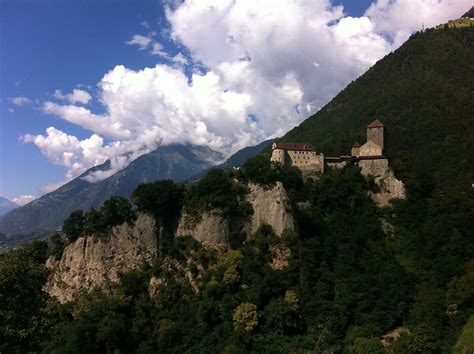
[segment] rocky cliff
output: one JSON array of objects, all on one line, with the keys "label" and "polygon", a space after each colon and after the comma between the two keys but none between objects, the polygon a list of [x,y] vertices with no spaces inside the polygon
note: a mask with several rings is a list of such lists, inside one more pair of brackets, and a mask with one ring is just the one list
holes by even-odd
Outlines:
[{"label": "rocky cliff", "polygon": [[245,198],[253,206],[253,215],[242,223],[241,220],[229,220],[223,217],[218,210],[203,213],[199,216],[195,216],[184,212],[181,217],[177,231],[177,236],[183,236],[188,235],[192,236],[197,240],[209,246],[228,248],[232,243],[234,237],[240,237],[241,234],[248,235],[254,233],[261,224],[267,224],[273,227],[276,234],[280,235],[286,230],[294,230],[294,222],[288,195],[282,184],[278,181],[272,188],[266,188],[256,184],[249,183],[249,192]]},{"label": "rocky cliff", "polygon": [[398,180],[395,176],[393,171],[389,166],[388,159],[374,159],[370,160],[361,160],[357,163],[361,169],[361,174],[365,176],[373,176],[379,189],[379,191],[375,193],[371,193],[371,195],[376,204],[381,207],[389,205],[391,199],[404,199],[406,195],[405,191],[405,187],[402,181]]},{"label": "rocky cliff", "polygon": [[277,235],[281,235],[286,230],[294,230],[294,221],[289,199],[288,195],[281,182],[277,182],[273,187],[268,189],[256,184],[250,183],[249,186],[250,192],[247,196],[247,199],[252,205],[254,212],[251,218],[247,229],[249,233],[253,233],[258,229],[261,224],[266,224],[271,225],[274,231]]},{"label": "rocky cliff", "polygon": [[157,251],[157,246],[155,232],[155,222],[152,217],[145,215],[140,215],[133,226],[125,224],[115,227],[107,238],[97,240],[92,237],[81,237],[66,247],[60,260],[56,260],[52,257],[47,260],[47,267],[51,269],[52,273],[45,287],[47,292],[63,303],[73,300],[80,292],[87,292],[95,288],[104,288],[108,282],[118,282],[120,272],[136,269],[146,263],[150,264]]},{"label": "rocky cliff", "polygon": [[210,246],[220,246],[226,248],[230,247],[229,232],[229,223],[227,219],[222,216],[219,210],[213,210],[215,211],[205,212],[200,215],[192,215],[185,212],[181,216],[176,234],[178,237],[190,235],[205,245]]}]

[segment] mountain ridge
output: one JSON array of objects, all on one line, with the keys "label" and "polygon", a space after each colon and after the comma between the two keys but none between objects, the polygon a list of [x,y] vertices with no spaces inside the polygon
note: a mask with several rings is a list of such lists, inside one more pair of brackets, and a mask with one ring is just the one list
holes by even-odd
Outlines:
[{"label": "mountain ridge", "polygon": [[323,108],[283,136],[280,141],[304,142],[313,144],[317,151],[329,156],[349,155],[352,143],[363,141],[366,124],[377,118],[386,126],[386,146],[384,151],[399,177],[409,182],[424,179],[425,187],[429,184],[438,190],[460,186],[471,188],[471,179],[474,174],[474,112],[473,96],[474,80],[474,28],[447,29],[443,28],[416,33],[401,47],[378,62],[363,75],[351,83]]},{"label": "mountain ridge", "polygon": [[10,211],[14,209],[19,207],[20,206],[6,198],[0,196],[0,217],[1,217]]},{"label": "mountain ridge", "polygon": [[[134,188],[139,184],[161,179],[172,179],[176,181],[183,181],[195,173],[212,166],[211,160],[217,160],[222,158],[221,154],[206,147],[185,145],[171,145],[161,147],[132,161],[128,166],[102,181],[91,183],[84,179],[89,173],[100,170],[107,170],[110,165],[109,161],[85,171],[83,174],[54,191],[44,195],[28,204],[4,215],[0,221],[0,230],[6,234],[27,233],[37,231],[55,231],[72,211],[79,209],[86,210],[99,207],[105,200],[114,195],[129,197]],[[206,155],[209,160],[205,160]]]}]

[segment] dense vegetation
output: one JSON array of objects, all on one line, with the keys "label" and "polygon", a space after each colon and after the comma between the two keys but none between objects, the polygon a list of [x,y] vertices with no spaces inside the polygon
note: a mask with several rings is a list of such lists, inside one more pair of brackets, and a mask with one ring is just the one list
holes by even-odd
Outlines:
[{"label": "dense vegetation", "polygon": [[[270,227],[264,225],[241,246],[223,253],[205,249],[192,238],[171,238],[158,241],[166,243],[153,265],[121,276],[121,282],[105,293],[97,292],[82,296],[72,303],[60,305],[41,290],[47,274],[43,265],[46,255],[46,246],[40,243],[6,254],[0,261],[0,336],[4,338],[1,352],[20,351],[109,353],[116,352],[223,352],[227,353],[308,351],[323,352],[383,353],[380,335],[401,326],[408,329],[390,349],[395,353],[423,353],[450,352],[458,340],[469,344],[469,325],[463,327],[474,313],[474,193],[434,195],[427,191],[413,190],[406,201],[399,201],[387,210],[377,208],[368,195],[373,183],[361,175],[355,166],[335,171],[304,183],[294,170],[275,172],[290,188],[293,205],[306,200],[305,208],[295,208],[298,232],[276,236]],[[248,161],[236,177],[234,172],[214,171],[202,182],[187,188],[169,181],[141,185],[134,193],[134,210],[151,213],[158,222],[176,220],[177,212],[166,207],[166,203],[174,201],[177,209],[183,208],[188,197],[199,208],[214,202],[213,207],[225,207],[242,197],[232,186],[238,180],[253,180],[261,175],[245,175],[245,171],[270,171],[268,159],[256,158]],[[203,204],[194,201],[210,184],[221,186],[218,199],[211,195]],[[151,295],[147,286],[152,276],[159,277],[165,285]],[[114,199],[106,206],[115,212],[107,215],[122,215],[124,201]],[[192,273],[200,290],[194,290],[184,273],[183,267]],[[289,251],[280,268],[274,265],[279,250]],[[388,219],[392,226],[385,230],[380,218]],[[13,302],[25,310],[19,312],[9,305]],[[49,252],[54,256],[57,251],[53,245]]]},{"label": "dense vegetation", "polygon": [[329,103],[318,112],[282,137],[283,141],[305,142],[313,144],[317,151],[321,151],[330,156],[348,155],[353,142],[365,143],[365,126],[376,117],[386,125],[385,153],[401,178],[408,184],[417,183],[431,184],[436,190],[454,186],[464,189],[470,188],[472,178],[474,174],[474,27],[461,29],[431,29],[414,34],[404,45],[378,62],[362,76],[350,84]]},{"label": "dense vegetation", "polygon": [[[250,160],[238,171],[213,171],[199,182],[186,187],[169,181],[144,184],[135,190],[130,201],[114,199],[97,212],[77,212],[68,219],[64,228],[69,240],[54,236],[49,251],[45,243],[36,243],[0,256],[0,352],[91,353],[221,352],[226,353],[263,352],[370,353],[458,353],[474,351],[472,339],[474,311],[474,189],[470,187],[473,165],[474,137],[472,103],[474,49],[473,29],[440,29],[417,34],[398,51],[390,55],[351,85],[319,113],[288,134],[287,139],[312,142],[317,148],[332,154],[344,154],[355,140],[361,141],[367,121],[377,116],[387,125],[387,153],[408,188],[407,200],[394,202],[390,208],[382,209],[375,206],[368,193],[374,189],[373,181],[363,178],[355,166],[325,174],[314,180],[303,181],[297,170],[271,166],[267,158],[261,156]],[[121,281],[107,291],[84,294],[71,303],[60,305],[42,290],[48,274],[44,262],[48,254],[58,258],[64,245],[81,235],[91,234],[85,227],[91,219],[96,234],[106,234],[115,223],[132,222],[136,212],[150,213],[164,230],[157,235],[160,252],[152,265],[121,275]],[[244,216],[251,212],[244,200],[248,180],[268,187],[280,180],[289,192],[298,230],[277,237],[269,226],[264,225],[239,246],[225,252],[207,250],[192,238],[175,238],[173,232],[180,210],[197,211],[219,209],[225,217]],[[400,327],[404,328],[399,340],[385,350],[380,341],[381,335]],[[151,292],[149,285],[151,277],[157,277],[163,285]],[[197,283],[190,284],[189,273]]]}]

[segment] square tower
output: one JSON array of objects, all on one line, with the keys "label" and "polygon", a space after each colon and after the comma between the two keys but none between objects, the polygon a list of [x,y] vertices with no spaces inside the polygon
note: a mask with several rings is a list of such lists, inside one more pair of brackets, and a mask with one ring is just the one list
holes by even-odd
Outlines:
[{"label": "square tower", "polygon": [[371,141],[373,142],[382,148],[383,151],[384,147],[384,130],[385,128],[383,124],[380,120],[376,119],[370,123],[367,127],[367,141]]}]

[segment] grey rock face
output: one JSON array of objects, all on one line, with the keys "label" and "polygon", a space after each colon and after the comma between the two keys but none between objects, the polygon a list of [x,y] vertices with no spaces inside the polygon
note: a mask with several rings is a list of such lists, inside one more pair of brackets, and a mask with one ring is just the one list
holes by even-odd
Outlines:
[{"label": "grey rock face", "polygon": [[267,224],[271,226],[276,234],[280,235],[286,230],[294,231],[294,221],[291,209],[288,195],[281,182],[277,182],[274,187],[267,189],[259,185],[251,183],[249,185],[250,192],[247,196],[247,200],[251,203],[254,211],[247,229],[248,229],[248,233],[253,233],[258,229],[261,224]]},{"label": "grey rock face", "polygon": [[152,217],[145,215],[140,215],[133,226],[125,224],[113,228],[111,235],[107,238],[96,240],[92,237],[81,237],[66,247],[59,262],[53,258],[48,258],[46,265],[53,271],[45,287],[46,291],[63,303],[70,301],[82,292],[87,292],[95,288],[103,288],[109,282],[119,282],[118,273],[139,268],[145,263],[149,264],[156,255],[157,247],[155,232],[155,222]]},{"label": "grey rock face", "polygon": [[221,246],[225,248],[229,247],[229,221],[223,217],[218,210],[206,212],[199,216],[194,216],[184,212],[180,219],[176,235],[178,236],[191,236],[202,243],[209,246]]},{"label": "grey rock face", "polygon": [[395,199],[405,199],[406,196],[405,187],[402,181],[398,180],[395,176],[393,171],[389,166],[387,159],[375,159],[371,160],[361,160],[357,163],[361,169],[362,176],[373,176],[380,190],[378,193],[371,193],[371,196],[377,205],[382,206],[387,206],[390,204],[390,200]]},{"label": "grey rock face", "polygon": [[184,236],[188,235],[208,246],[217,247],[229,248],[232,243],[232,238],[236,237],[243,232],[247,235],[254,233],[261,224],[269,224],[274,230],[276,234],[280,235],[286,230],[294,230],[294,221],[290,206],[289,199],[285,189],[281,183],[277,182],[272,188],[265,188],[259,185],[251,183],[248,185],[250,192],[245,198],[252,206],[254,211],[253,215],[243,225],[239,222],[234,220],[230,221],[220,214],[219,210],[204,212],[199,216],[195,216],[184,212],[181,217],[177,231],[177,236]]}]

